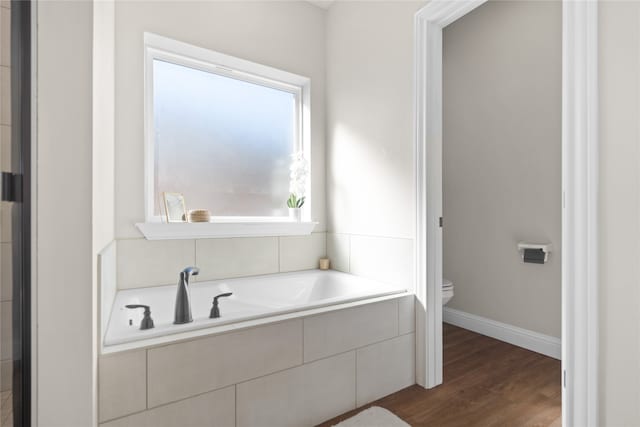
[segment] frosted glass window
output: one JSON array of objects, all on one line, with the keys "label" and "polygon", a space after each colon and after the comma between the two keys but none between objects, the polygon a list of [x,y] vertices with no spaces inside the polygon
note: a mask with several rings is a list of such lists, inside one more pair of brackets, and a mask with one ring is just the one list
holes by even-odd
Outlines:
[{"label": "frosted glass window", "polygon": [[215,73],[153,59],[153,98],[155,143],[154,152],[155,215],[162,215],[161,192],[178,192],[183,194],[188,209],[209,209],[214,216],[287,216],[286,200],[289,194],[289,167],[292,152],[297,151],[297,94]]}]

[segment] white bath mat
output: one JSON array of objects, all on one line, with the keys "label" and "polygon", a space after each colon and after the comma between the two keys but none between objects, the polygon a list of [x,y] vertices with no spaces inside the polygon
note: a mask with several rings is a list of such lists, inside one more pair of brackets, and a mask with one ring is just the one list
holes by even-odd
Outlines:
[{"label": "white bath mat", "polygon": [[341,422],[333,427],[411,427],[411,426],[386,409],[379,407],[373,406],[348,419]]}]

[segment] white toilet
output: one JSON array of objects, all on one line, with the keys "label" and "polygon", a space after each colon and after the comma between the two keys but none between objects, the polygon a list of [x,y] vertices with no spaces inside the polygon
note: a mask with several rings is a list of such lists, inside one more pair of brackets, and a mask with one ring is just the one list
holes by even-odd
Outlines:
[{"label": "white toilet", "polygon": [[450,280],[445,279],[443,280],[442,289],[442,302],[443,306],[447,304],[451,299],[454,295],[453,284]]}]

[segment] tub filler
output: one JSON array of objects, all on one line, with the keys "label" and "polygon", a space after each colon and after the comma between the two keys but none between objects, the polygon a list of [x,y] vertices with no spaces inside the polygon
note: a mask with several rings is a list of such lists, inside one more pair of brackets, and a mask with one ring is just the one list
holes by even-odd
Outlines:
[{"label": "tub filler", "polygon": [[[104,350],[134,348],[139,346],[131,344],[149,345],[206,335],[319,313],[369,302],[406,295],[406,290],[393,285],[349,274],[333,271],[310,270],[305,271],[210,281],[191,281],[190,287],[193,322],[178,325],[174,324],[174,307],[176,296],[176,285],[172,285],[122,290],[116,292],[104,338]],[[151,314],[155,327],[141,331],[140,326],[144,315],[142,309],[127,309],[126,305],[145,305],[150,307]],[[209,318],[214,297],[231,292],[232,296],[219,299],[220,318]]]}]

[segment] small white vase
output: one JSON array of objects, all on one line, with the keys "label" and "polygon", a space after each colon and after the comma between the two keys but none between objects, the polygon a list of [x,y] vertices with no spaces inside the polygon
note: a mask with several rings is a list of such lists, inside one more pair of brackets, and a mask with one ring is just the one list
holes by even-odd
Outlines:
[{"label": "small white vase", "polygon": [[293,221],[297,222],[301,222],[301,208],[289,208],[289,218]]}]

